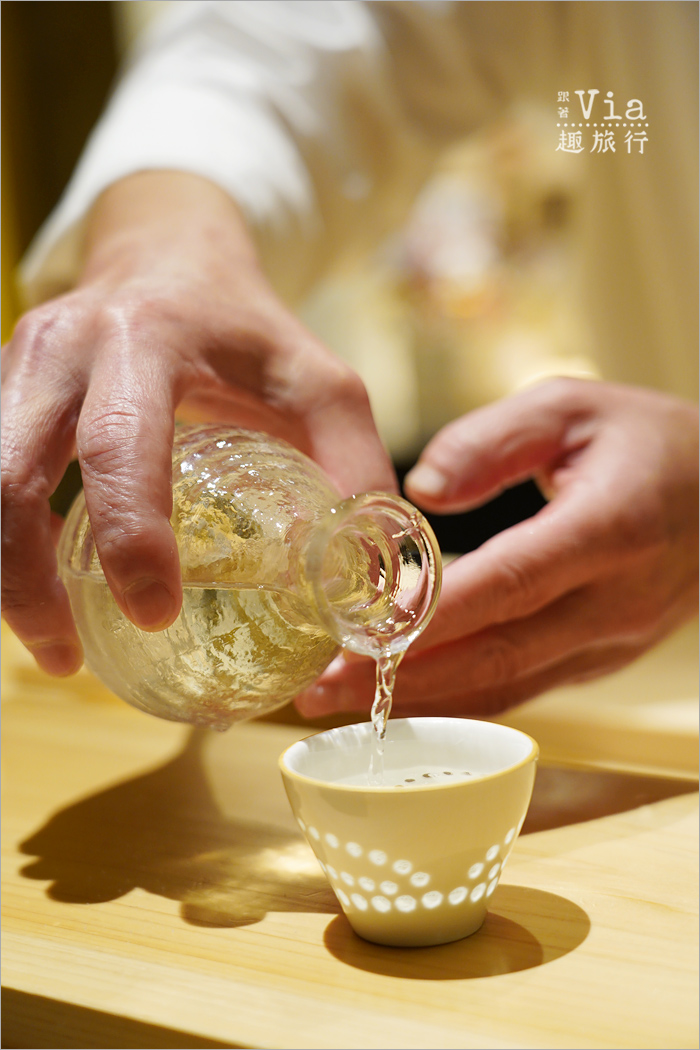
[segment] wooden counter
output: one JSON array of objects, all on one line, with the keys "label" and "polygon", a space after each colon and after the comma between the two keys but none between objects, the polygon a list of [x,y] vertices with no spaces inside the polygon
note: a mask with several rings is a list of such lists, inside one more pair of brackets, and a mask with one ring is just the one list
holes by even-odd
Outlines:
[{"label": "wooden counter", "polygon": [[604,770],[540,768],[531,811],[481,931],[462,942],[430,949],[388,949],[367,944],[353,934],[291,816],[276,765],[280,751],[306,730],[287,725],[247,723],[218,736],[150,718],[111,698],[86,672],[63,684],[49,681],[21,659],[12,662],[4,695],[3,944],[3,1047],[446,1048],[679,1048],[698,1047],[697,866],[697,785],[679,775],[650,777]]}]

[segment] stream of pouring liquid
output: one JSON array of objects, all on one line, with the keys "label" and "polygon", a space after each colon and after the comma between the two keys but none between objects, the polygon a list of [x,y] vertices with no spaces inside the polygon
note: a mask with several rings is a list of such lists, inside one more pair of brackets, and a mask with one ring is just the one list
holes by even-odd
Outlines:
[{"label": "stream of pouring liquid", "polygon": [[400,652],[396,654],[382,653],[376,658],[376,688],[371,717],[373,727],[372,744],[368,781],[371,786],[381,786],[384,782],[384,746],[388,721],[391,709],[396,673],[404,653]]}]

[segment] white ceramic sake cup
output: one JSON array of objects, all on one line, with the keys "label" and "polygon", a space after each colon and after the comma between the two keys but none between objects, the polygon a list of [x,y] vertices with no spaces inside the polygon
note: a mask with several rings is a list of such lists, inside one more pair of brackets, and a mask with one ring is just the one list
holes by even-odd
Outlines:
[{"label": "white ceramic sake cup", "polygon": [[525,818],[533,788],[538,750],[536,742],[524,733],[496,723],[456,718],[429,717],[389,720],[384,752],[384,772],[380,785],[368,783],[374,731],[370,722],[338,728],[298,741],[280,756],[280,769],[292,810],[356,933],[370,941],[393,946],[426,946],[450,942],[472,934],[483,924],[490,899]]}]

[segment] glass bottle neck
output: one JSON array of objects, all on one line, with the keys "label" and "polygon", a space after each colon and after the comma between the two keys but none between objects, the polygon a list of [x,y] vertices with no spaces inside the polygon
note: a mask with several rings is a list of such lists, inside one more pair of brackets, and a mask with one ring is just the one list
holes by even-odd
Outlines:
[{"label": "glass bottle neck", "polygon": [[382,493],[370,493],[351,497],[332,508],[314,529],[307,552],[306,572],[320,617],[329,634],[346,649],[374,657],[402,653],[426,626],[434,612],[441,586],[441,556],[433,531],[424,516],[403,498]]}]

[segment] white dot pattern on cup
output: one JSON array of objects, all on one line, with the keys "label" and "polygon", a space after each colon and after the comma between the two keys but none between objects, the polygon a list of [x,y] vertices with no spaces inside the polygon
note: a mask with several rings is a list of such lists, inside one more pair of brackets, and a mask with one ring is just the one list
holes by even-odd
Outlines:
[{"label": "white dot pattern on cup", "polygon": [[416,872],[410,876],[410,884],[419,888],[427,885],[430,881],[430,877],[428,873],[424,872]]},{"label": "white dot pattern on cup", "polygon": [[[363,873],[359,875],[346,870],[337,871],[333,865],[324,863],[319,857],[319,865],[330,880],[343,907],[367,911],[370,906],[379,913],[387,913],[394,909],[405,914],[421,909],[432,910],[446,904],[457,906],[467,902],[476,903],[494,893],[506,861],[504,856],[524,822],[524,816],[519,824],[510,828],[504,838],[502,846],[497,843],[491,845],[480,860],[472,864],[465,873],[472,886],[459,885],[447,890],[432,889],[417,897],[402,891],[402,880],[419,890],[431,883],[431,874],[422,870],[414,871],[414,862],[404,857],[392,862],[384,850],[373,848],[366,853],[362,845],[354,840],[343,844],[333,832],[320,833],[317,828],[298,818],[299,826],[309,837],[333,850],[344,849],[345,853],[356,860],[366,855],[367,861],[375,867],[389,865],[399,880],[385,879],[379,883],[379,894],[376,880]],[[349,888],[358,887],[368,895],[370,901],[357,891],[348,895],[337,883],[342,882]],[[481,876],[485,881],[476,882]],[[488,865],[488,872],[482,876]]]},{"label": "white dot pattern on cup", "polygon": [[372,897],[371,902],[372,906],[379,912],[385,913],[391,910],[392,906],[391,902],[385,897],[380,895]]}]

